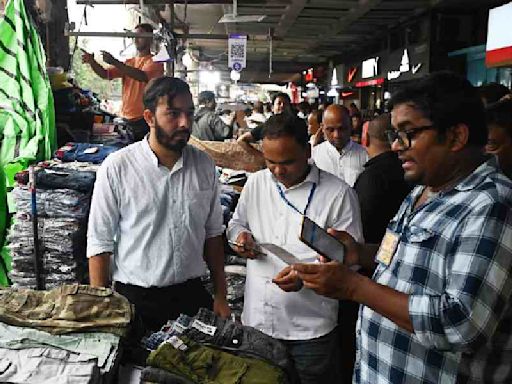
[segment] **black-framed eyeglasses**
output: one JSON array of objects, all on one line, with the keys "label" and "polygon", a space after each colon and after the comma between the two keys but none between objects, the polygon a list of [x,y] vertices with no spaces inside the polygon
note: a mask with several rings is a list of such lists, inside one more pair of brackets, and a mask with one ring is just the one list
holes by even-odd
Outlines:
[{"label": "black-framed eyeglasses", "polygon": [[412,145],[412,141],[417,134],[425,130],[432,129],[435,125],[427,125],[423,126],[417,127],[411,129],[405,130],[387,130],[386,133],[389,143],[392,144],[397,140],[401,146],[405,149],[409,149]]}]

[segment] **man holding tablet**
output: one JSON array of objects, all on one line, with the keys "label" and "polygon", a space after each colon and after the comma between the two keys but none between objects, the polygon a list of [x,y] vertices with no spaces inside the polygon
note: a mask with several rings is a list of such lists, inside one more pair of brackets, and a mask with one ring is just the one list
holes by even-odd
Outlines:
[{"label": "man holding tablet", "polygon": [[[228,239],[235,244],[234,249],[243,256],[248,258],[244,308],[242,322],[282,341],[288,348],[296,366],[302,384],[336,382],[339,346],[337,333],[338,301],[322,297],[307,289],[303,289],[300,281],[291,269],[268,244],[280,247],[292,254],[303,262],[315,262],[316,252],[299,239],[303,216],[308,217],[322,227],[346,231],[356,238],[362,241],[362,231],[357,198],[354,191],[342,180],[308,163],[311,153],[305,122],[294,116],[283,114],[271,117],[265,124],[262,149],[268,169],[260,171],[250,177],[243,191],[233,218],[228,227]],[[256,254],[257,244],[264,244],[261,249],[266,255]]]}]

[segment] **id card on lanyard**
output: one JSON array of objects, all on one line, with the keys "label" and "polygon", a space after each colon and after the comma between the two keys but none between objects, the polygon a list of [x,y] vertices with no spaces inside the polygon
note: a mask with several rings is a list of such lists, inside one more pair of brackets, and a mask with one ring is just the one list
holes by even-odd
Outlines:
[{"label": "id card on lanyard", "polygon": [[287,199],[284,192],[281,187],[277,182],[276,185],[280,196],[285,203],[291,208],[298,213],[303,216],[305,216],[310,205],[316,189],[317,185],[316,183],[313,183],[308,198],[307,203],[305,207],[303,212],[302,212],[292,203]]},{"label": "id card on lanyard", "polygon": [[376,256],[376,260],[386,266],[389,266],[396,251],[399,241],[400,237],[397,233],[387,230],[379,248],[378,252]]}]

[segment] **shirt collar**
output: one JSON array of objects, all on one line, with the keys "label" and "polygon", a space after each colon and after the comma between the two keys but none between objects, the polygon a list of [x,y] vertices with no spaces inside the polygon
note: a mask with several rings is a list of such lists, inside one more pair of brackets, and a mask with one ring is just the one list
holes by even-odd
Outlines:
[{"label": "shirt collar", "polygon": [[[488,175],[494,172],[498,171],[498,165],[496,159],[492,157],[478,167],[469,175],[464,179],[457,184],[452,190],[463,191],[468,191],[474,189],[479,185],[484,182]],[[413,202],[417,201],[417,200],[423,192],[426,187],[422,185],[416,187],[410,195],[406,198],[410,204],[409,210],[412,211]],[[443,193],[449,192],[448,190]]]},{"label": "shirt collar", "polygon": [[349,141],[342,150],[341,152],[338,151],[334,145],[333,145],[328,141],[327,140],[327,144],[333,154],[339,157],[342,157],[352,150],[354,142],[351,140],[349,140]]},{"label": "shirt collar", "polygon": [[270,174],[273,181],[280,185],[284,191],[292,190],[301,188],[303,186],[309,184],[314,184],[318,185],[319,184],[320,176],[320,171],[318,167],[314,164],[310,164],[310,170],[308,174],[304,180],[300,183],[295,185],[288,188],[285,187],[282,183],[278,182],[276,178],[273,175],[267,168],[267,170]]},{"label": "shirt collar", "polygon": [[456,185],[454,188],[459,191],[465,191],[470,190],[475,188],[479,185],[484,182],[488,175],[494,172],[498,171],[498,164],[496,158],[493,156],[478,167],[468,176]]},{"label": "shirt collar", "polygon": [[[151,162],[155,167],[159,168],[160,164],[158,159],[156,155],[151,148],[149,144],[149,134],[147,134],[141,142],[142,150],[145,155],[148,156]],[[182,154],[170,172],[173,173],[179,170],[184,167],[185,163],[184,159],[186,155],[188,145],[183,149]]]}]

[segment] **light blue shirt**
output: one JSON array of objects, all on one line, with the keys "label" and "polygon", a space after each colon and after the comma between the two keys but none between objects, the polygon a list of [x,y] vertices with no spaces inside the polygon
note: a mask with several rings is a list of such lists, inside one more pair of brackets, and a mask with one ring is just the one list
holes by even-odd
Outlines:
[{"label": "light blue shirt", "polygon": [[222,235],[223,229],[218,182],[214,163],[207,154],[190,146],[186,146],[181,157],[171,170],[159,163],[146,138],[109,156],[99,169],[93,195],[89,221],[87,251],[89,257],[108,252],[114,253],[110,264],[114,281],[146,287],[155,286],[161,287],[177,284],[205,274],[206,265],[203,259],[203,250],[205,239]]}]

